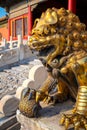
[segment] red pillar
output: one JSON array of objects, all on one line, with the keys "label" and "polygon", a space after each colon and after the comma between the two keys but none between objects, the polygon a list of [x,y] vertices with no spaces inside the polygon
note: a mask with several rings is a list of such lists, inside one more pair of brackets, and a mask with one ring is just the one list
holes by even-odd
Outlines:
[{"label": "red pillar", "polygon": [[28,6],[28,35],[30,36],[31,35],[32,25],[32,17],[31,6]]},{"label": "red pillar", "polygon": [[8,19],[8,42],[10,39],[10,19]]},{"label": "red pillar", "polygon": [[76,0],[68,0],[68,10],[73,11],[71,12],[76,13]]}]

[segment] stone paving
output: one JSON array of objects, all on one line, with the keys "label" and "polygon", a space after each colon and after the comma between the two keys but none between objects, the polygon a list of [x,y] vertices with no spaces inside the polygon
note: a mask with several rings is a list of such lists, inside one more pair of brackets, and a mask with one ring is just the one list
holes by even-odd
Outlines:
[{"label": "stone paving", "polygon": [[35,58],[33,57],[30,59],[25,60],[20,63],[17,63],[10,67],[9,65],[10,68],[5,69],[2,71],[0,71],[0,100],[4,95],[9,94],[15,94],[16,89],[22,85],[23,81],[27,79],[28,77],[29,69],[36,64],[38,64],[41,62],[37,59],[33,59]]}]

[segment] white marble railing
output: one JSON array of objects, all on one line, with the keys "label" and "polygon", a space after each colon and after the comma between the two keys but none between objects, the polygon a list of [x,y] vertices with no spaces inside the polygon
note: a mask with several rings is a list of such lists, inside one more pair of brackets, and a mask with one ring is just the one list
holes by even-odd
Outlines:
[{"label": "white marble railing", "polygon": [[[30,50],[27,44],[27,40],[25,44],[25,40],[23,45],[23,41],[20,35],[18,35],[18,40],[16,41],[12,41],[11,39],[9,44],[8,42],[9,46],[10,47],[6,47],[7,45],[8,44],[4,43],[4,47],[2,48],[5,48],[0,51],[0,67],[10,64],[14,63],[19,61],[30,57],[33,56],[33,55]],[[5,39],[4,42],[6,42]]]}]

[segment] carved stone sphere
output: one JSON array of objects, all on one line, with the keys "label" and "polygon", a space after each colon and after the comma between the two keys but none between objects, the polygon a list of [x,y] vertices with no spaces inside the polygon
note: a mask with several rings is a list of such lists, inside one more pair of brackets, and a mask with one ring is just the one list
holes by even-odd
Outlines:
[{"label": "carved stone sphere", "polygon": [[29,118],[33,117],[37,117],[38,115],[38,111],[40,107],[41,106],[37,103],[36,103],[35,99],[28,100],[28,96],[27,96],[21,100],[19,104],[19,109],[21,113],[25,116],[29,117]]}]

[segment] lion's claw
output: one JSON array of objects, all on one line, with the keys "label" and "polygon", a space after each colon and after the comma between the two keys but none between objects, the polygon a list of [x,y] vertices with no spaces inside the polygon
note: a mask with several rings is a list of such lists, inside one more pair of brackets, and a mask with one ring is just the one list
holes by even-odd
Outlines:
[{"label": "lion's claw", "polygon": [[74,130],[79,130],[81,128],[85,128],[83,129],[87,130],[87,118],[83,115],[81,115],[77,113],[73,114],[65,114],[67,115],[63,114],[61,120],[60,119],[60,124],[65,126],[65,130],[67,130],[71,124],[72,125],[74,126]]}]

